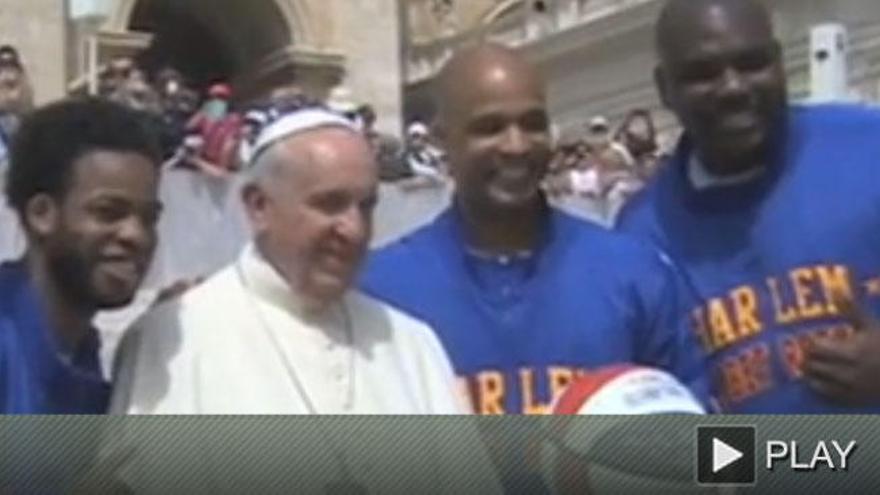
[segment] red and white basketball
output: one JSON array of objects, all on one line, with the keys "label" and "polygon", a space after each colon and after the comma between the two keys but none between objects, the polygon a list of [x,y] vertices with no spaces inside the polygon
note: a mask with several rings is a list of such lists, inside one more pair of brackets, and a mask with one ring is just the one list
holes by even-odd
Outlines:
[{"label": "red and white basketball", "polygon": [[594,414],[705,414],[704,409],[690,391],[672,375],[659,369],[627,364],[623,364],[600,369],[595,372],[578,377],[557,400],[553,408],[553,414],[583,415]]},{"label": "red and white basketball", "polygon": [[694,493],[693,470],[689,457],[681,454],[692,447],[691,429],[667,428],[669,421],[631,420],[620,415],[635,415],[704,414],[704,409],[688,388],[670,374],[662,370],[623,363],[577,377],[553,404],[553,414],[569,416],[553,418],[542,453],[542,461],[545,479],[556,493],[581,493],[604,494],[631,493]]}]

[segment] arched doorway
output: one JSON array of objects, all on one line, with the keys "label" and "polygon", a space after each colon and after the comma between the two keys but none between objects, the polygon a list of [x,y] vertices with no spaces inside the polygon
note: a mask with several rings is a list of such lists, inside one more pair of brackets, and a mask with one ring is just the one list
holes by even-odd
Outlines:
[{"label": "arched doorway", "polygon": [[172,67],[180,71],[198,88],[219,80],[232,81],[240,80],[242,75],[256,67],[263,59],[293,43],[293,34],[274,0],[250,0],[246,2],[238,0],[138,0],[131,12],[127,26],[129,30],[153,33],[153,40],[149,48],[138,55],[138,63],[152,73],[164,67]]}]

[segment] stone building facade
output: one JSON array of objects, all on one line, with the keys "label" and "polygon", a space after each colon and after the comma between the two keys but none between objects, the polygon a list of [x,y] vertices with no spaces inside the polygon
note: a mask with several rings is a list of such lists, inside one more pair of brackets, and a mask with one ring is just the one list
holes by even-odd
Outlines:
[{"label": "stone building facade", "polygon": [[400,10],[397,0],[246,0],[4,0],[0,13],[0,43],[9,42],[20,47],[34,80],[38,102],[61,97],[65,92],[87,88],[97,70],[115,56],[130,56],[155,67],[165,64],[173,65],[198,83],[221,79],[233,82],[242,98],[249,99],[280,85],[292,84],[317,97],[326,97],[337,85],[347,88],[357,102],[371,102],[380,114],[380,125],[395,132],[400,128],[401,89]]},{"label": "stone building facade", "polygon": [[[580,125],[596,114],[603,115],[618,123],[630,109],[643,108],[653,111],[662,130],[675,131],[673,119],[661,106],[652,81],[652,69],[656,62],[653,46],[653,26],[663,2],[654,0],[452,0],[452,10],[439,15],[436,4],[445,0],[411,0],[407,5],[404,49],[407,113],[410,118],[422,118],[431,113],[428,83],[455,47],[482,39],[495,39],[523,47],[540,67],[548,79],[551,115],[559,128]],[[831,22],[844,24],[849,40],[848,73],[851,100],[877,102],[880,97],[880,3],[874,0],[765,0],[773,15],[779,37],[783,40],[792,95],[797,99],[809,98],[810,64],[809,35],[811,26]]]},{"label": "stone building facade", "polygon": [[[404,121],[431,117],[429,84],[438,69],[456,47],[482,39],[495,39],[523,47],[548,77],[551,115],[560,128],[576,125],[599,113],[617,122],[633,107],[653,110],[662,129],[674,128],[673,119],[661,108],[650,76],[655,60],[652,44],[653,24],[663,0],[102,0],[3,0],[0,10],[0,43],[13,42],[21,48],[33,77],[39,102],[88,85],[91,72],[115,56],[134,54],[155,65],[172,60],[198,80],[223,78],[234,82],[243,97],[255,96],[277,85],[294,84],[320,98],[339,85],[348,88],[355,100],[372,102],[380,114],[380,128],[398,134]],[[853,99],[872,102],[880,99],[880,4],[877,0],[767,0],[785,48],[792,93],[797,99],[809,96],[809,27],[822,22],[838,22],[847,26],[849,37],[848,74]]]}]

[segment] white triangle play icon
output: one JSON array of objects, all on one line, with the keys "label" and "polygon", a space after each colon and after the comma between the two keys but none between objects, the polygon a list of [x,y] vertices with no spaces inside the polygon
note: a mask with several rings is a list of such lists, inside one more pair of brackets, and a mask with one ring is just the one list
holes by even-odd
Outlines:
[{"label": "white triangle play icon", "polygon": [[713,454],[712,469],[712,473],[716,473],[732,463],[743,457],[743,453],[720,440],[713,438],[712,449]]}]

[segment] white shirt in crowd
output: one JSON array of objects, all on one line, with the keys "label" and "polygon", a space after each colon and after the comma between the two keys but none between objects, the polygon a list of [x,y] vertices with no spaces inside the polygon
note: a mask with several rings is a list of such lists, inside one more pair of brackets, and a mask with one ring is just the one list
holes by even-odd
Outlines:
[{"label": "white shirt in crowd", "polygon": [[406,152],[406,158],[408,165],[413,173],[417,176],[437,177],[441,176],[441,169],[443,168],[444,158],[443,153],[438,149],[430,145],[426,145],[422,148],[417,150],[410,150]]}]

